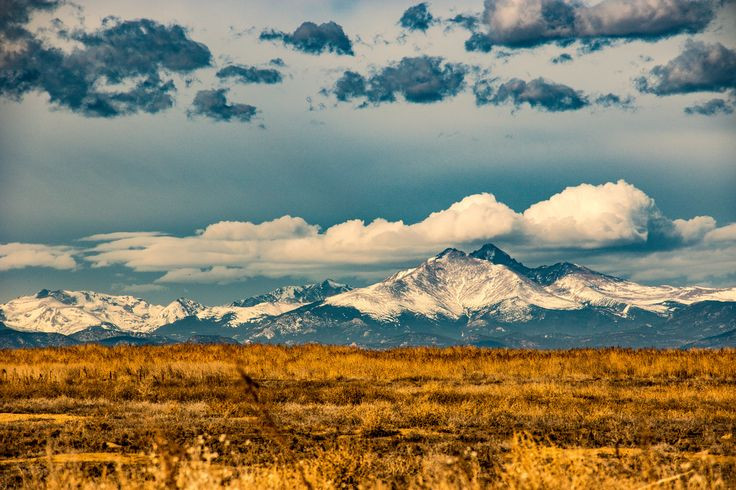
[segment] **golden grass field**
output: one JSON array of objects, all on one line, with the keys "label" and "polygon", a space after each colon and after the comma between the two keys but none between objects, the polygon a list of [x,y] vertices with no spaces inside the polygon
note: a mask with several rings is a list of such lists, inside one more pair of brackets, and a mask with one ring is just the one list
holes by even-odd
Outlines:
[{"label": "golden grass field", "polygon": [[71,348],[0,351],[0,488],[469,488],[736,488],[736,350],[705,351],[605,350],[554,351],[414,348],[378,351],[322,346],[206,346],[185,344],[160,347],[103,347],[89,345]]}]

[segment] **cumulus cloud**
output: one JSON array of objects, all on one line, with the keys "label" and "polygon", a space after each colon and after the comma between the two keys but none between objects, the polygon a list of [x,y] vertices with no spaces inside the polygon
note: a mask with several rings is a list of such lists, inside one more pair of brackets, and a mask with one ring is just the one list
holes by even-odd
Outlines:
[{"label": "cumulus cloud", "polygon": [[422,2],[408,8],[402,15],[398,23],[404,28],[410,30],[416,30],[425,31],[435,22],[435,18],[432,15],[426,2]]},{"label": "cumulus cloud", "polygon": [[278,40],[302,52],[313,54],[320,54],[324,52],[331,52],[344,55],[354,55],[351,41],[345,33],[342,27],[336,23],[332,21],[318,25],[312,22],[304,22],[292,33],[288,33],[275,30],[269,30],[263,31],[258,38],[263,41],[274,40]]},{"label": "cumulus cloud", "polygon": [[500,84],[495,84],[493,80],[479,80],[475,85],[473,90],[476,98],[476,104],[480,106],[488,104],[499,105],[510,103],[518,107],[526,103],[532,107],[552,112],[569,111],[578,110],[591,104],[588,97],[571,87],[539,78],[527,82],[517,78],[515,78]]},{"label": "cumulus cloud", "polygon": [[259,68],[251,66],[235,65],[231,65],[219,70],[216,74],[217,77],[222,79],[231,78],[243,83],[252,83],[275,84],[279,83],[283,81],[283,76],[278,70],[270,68]]},{"label": "cumulus cloud", "polygon": [[367,77],[352,71],[346,71],[331,90],[340,102],[362,97],[372,104],[397,101],[397,95],[401,95],[406,101],[414,103],[432,103],[457,95],[464,87],[467,68],[463,65],[445,62],[441,57],[420,56],[403,58],[398,62],[375,71]]},{"label": "cumulus cloud", "polygon": [[227,89],[215,89],[198,91],[195,97],[191,109],[187,112],[191,116],[201,115],[217,121],[222,121],[227,122],[231,121],[250,122],[258,111],[256,107],[248,104],[238,103],[228,103],[226,95],[228,91]]},{"label": "cumulus cloud", "polygon": [[[0,65],[0,95],[19,100],[28,92],[37,91],[47,93],[52,103],[83,115],[95,117],[113,117],[141,112],[156,113],[169,108],[173,105],[172,93],[176,90],[173,81],[161,79],[162,72],[189,73],[210,64],[211,54],[207,47],[190,39],[185,29],[177,25],[166,26],[145,18],[133,21],[109,21],[99,30],[91,33],[77,32],[71,38],[82,45],[68,52],[46,45],[34,38],[27,39],[20,50],[2,53]],[[133,86],[126,90],[120,86],[126,84]]]},{"label": "cumulus cloud", "polygon": [[483,20],[488,29],[487,36],[495,44],[517,47],[530,46],[559,40],[619,37],[633,39],[654,39],[686,32],[698,32],[705,28],[714,17],[716,0],[604,0],[591,6],[576,0],[485,0]]},{"label": "cumulus cloud", "polygon": [[13,269],[20,269],[28,267],[45,267],[57,269],[73,269],[78,266],[74,258],[75,253],[75,249],[67,246],[59,246],[13,242],[13,243],[0,244],[0,271],[5,271]]},{"label": "cumulus cloud", "polygon": [[599,185],[584,184],[567,188],[519,213],[487,193],[471,195],[412,224],[378,218],[370,222],[350,220],[323,229],[298,217],[287,216],[261,223],[226,221],[213,224],[190,236],[183,237],[128,234],[102,241],[87,250],[85,258],[95,266],[124,265],[137,271],[164,273],[156,282],[195,282],[224,283],[258,275],[279,277],[293,275],[316,277],[336,271],[354,274],[373,269],[384,271],[394,265],[422,259],[448,246],[460,247],[491,241],[514,243],[518,247],[552,251],[564,249],[592,252],[597,250],[654,251],[711,243],[736,244],[736,228],[717,228],[714,220],[708,216],[671,220],[663,216],[651,197],[624,181]]},{"label": "cumulus cloud", "polygon": [[640,91],[660,95],[678,94],[702,91],[713,91],[718,92],[736,88],[736,51],[730,49],[719,43],[709,44],[697,41],[688,40],[681,54],[664,65],[655,66],[646,77],[641,77],[636,80],[636,86]]},{"label": "cumulus cloud", "polygon": [[685,107],[684,112],[689,115],[701,115],[708,116],[733,114],[734,110],[732,104],[721,98],[715,98],[706,102],[695,104],[691,106]]}]

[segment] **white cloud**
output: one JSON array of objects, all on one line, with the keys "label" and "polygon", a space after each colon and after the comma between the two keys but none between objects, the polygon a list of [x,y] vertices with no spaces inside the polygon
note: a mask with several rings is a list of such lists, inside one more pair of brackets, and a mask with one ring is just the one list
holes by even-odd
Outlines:
[{"label": "white cloud", "polygon": [[709,216],[698,216],[689,220],[679,219],[673,220],[673,223],[685,242],[689,243],[701,241],[705,236],[705,235],[716,229],[716,220]]},{"label": "white cloud", "polygon": [[716,229],[714,219],[707,216],[671,221],[663,216],[652,198],[636,187],[622,180],[600,185],[583,184],[571,187],[518,213],[488,193],[472,195],[413,224],[379,218],[367,223],[361,220],[349,220],[323,230],[299,217],[286,216],[262,223],[227,221],[212,224],[190,236],[178,237],[141,233],[113,235],[89,249],[86,259],[97,267],[121,264],[138,271],[164,273],[156,283],[227,283],[258,275],[274,277],[295,276],[319,278],[337,271],[348,275],[388,269],[393,265],[422,259],[450,246],[458,247],[490,241],[513,242],[524,248],[548,249],[549,254],[558,249],[590,250],[624,246],[680,246],[710,240],[729,240],[729,227]]},{"label": "white cloud", "polygon": [[569,187],[547,200],[534,204],[523,213],[527,234],[543,246],[590,248],[646,243],[651,221],[660,219],[661,215],[653,200],[642,191],[620,179],[617,183],[608,183],[597,186],[585,184],[574,187]]},{"label": "white cloud", "polygon": [[15,243],[0,244],[0,271],[4,271],[29,267],[45,267],[57,269],[72,269],[76,268],[77,264],[73,256],[76,250],[67,246],[58,246],[13,242]]},{"label": "white cloud", "polygon": [[736,242],[736,222],[713,230],[709,232],[705,235],[704,240],[707,243],[721,243]]}]

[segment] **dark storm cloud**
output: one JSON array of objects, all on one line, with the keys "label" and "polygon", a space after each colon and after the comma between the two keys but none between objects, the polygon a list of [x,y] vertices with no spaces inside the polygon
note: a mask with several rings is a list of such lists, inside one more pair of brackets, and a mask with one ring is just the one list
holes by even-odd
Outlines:
[{"label": "dark storm cloud", "polygon": [[400,18],[399,23],[403,28],[410,30],[417,30],[426,31],[435,21],[426,2],[422,2],[407,9]]},{"label": "dark storm cloud", "polygon": [[189,111],[189,116],[200,115],[219,121],[228,122],[234,120],[242,122],[250,122],[257,112],[257,108],[251,105],[239,103],[228,103],[226,95],[228,91],[227,89],[218,89],[214,90],[204,90],[197,92],[190,110]]},{"label": "dark storm cloud", "polygon": [[218,71],[215,75],[219,78],[233,78],[243,83],[252,83],[275,84],[282,82],[283,80],[282,74],[277,70],[270,68],[263,69],[251,66],[234,65],[230,65]]},{"label": "dark storm cloud", "polygon": [[17,40],[21,38],[29,36],[29,34],[25,27],[30,20],[31,16],[34,11],[50,11],[59,7],[63,3],[59,0],[0,0],[0,38],[4,38],[10,40]]},{"label": "dark storm cloud", "polygon": [[441,57],[420,56],[422,57],[405,57],[400,62],[383,68],[367,77],[354,72],[348,71],[337,81],[332,91],[340,101],[347,101],[356,98],[364,97],[367,101],[376,105],[385,102],[395,102],[399,93],[406,101],[414,103],[429,103],[436,102],[455,95],[463,89],[467,68],[461,64],[444,63]]},{"label": "dark storm cloud", "polygon": [[605,107],[616,107],[624,109],[634,109],[634,98],[629,96],[627,97],[622,97],[618,95],[611,93],[607,93],[609,94],[600,95],[595,98],[595,104]]},{"label": "dark storm cloud", "polygon": [[466,51],[473,52],[482,52],[487,53],[491,51],[493,46],[493,43],[487,35],[478,32],[474,32],[469,39],[466,40],[464,44]]},{"label": "dark storm cloud", "polygon": [[560,64],[569,62],[573,60],[572,56],[567,53],[563,53],[558,56],[552,59],[551,62],[555,64]]},{"label": "dark storm cloud", "polygon": [[635,82],[638,89],[643,92],[664,95],[678,94],[702,91],[713,91],[718,92],[736,88],[736,51],[727,48],[720,43],[708,44],[696,41],[688,40],[682,53],[664,65],[655,66],[646,77],[640,77]]},{"label": "dark storm cloud", "polygon": [[473,89],[476,99],[476,104],[480,106],[488,104],[501,105],[509,102],[518,107],[526,103],[533,107],[551,112],[574,111],[590,105],[588,97],[568,86],[538,78],[528,82],[515,78],[497,85],[493,81],[481,80],[476,83]]},{"label": "dark storm cloud", "polygon": [[[190,39],[184,29],[179,25],[165,26],[151,20],[143,19],[134,21],[116,22],[93,33],[77,33],[72,36],[83,46],[66,53],[57,48],[44,46],[38,39],[29,38],[21,50],[5,54],[0,71],[0,95],[18,100],[29,91],[39,91],[47,93],[52,103],[86,116],[99,117],[112,117],[140,112],[155,113],[173,106],[171,93],[175,91],[174,82],[161,80],[160,71],[187,73],[210,64],[211,55],[207,47]],[[125,83],[135,84],[132,89],[122,90],[114,85]]]},{"label": "dark storm cloud", "polygon": [[326,51],[346,55],[354,55],[351,41],[344,32],[342,27],[334,22],[332,21],[318,25],[312,22],[304,22],[291,34],[275,30],[267,30],[262,32],[259,37],[260,40],[279,40],[286,44],[306,53],[319,54]]},{"label": "dark storm cloud", "polygon": [[683,111],[689,115],[702,115],[707,116],[732,114],[734,110],[733,106],[723,99],[719,98],[715,98],[706,102],[687,107]]},{"label": "dark storm cloud", "polygon": [[656,39],[682,33],[698,32],[705,28],[713,18],[718,4],[717,0],[605,0],[590,7],[577,0],[486,0],[483,20],[487,27],[487,36],[496,44],[519,47],[536,45],[548,42],[570,39],[603,38]]},{"label": "dark storm cloud", "polygon": [[478,27],[480,20],[476,15],[468,14],[457,14],[457,15],[447,20],[448,23],[458,25],[472,32]]}]

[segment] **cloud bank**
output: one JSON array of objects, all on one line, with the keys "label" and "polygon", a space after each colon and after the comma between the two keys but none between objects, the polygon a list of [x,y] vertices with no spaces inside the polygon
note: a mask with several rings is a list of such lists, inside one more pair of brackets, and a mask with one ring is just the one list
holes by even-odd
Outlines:
[{"label": "cloud bank", "polygon": [[304,276],[317,278],[327,274],[341,273],[357,275],[370,270],[388,270],[397,265],[422,259],[448,246],[462,247],[492,241],[510,244],[515,248],[535,250],[552,255],[577,251],[581,253],[664,253],[670,250],[683,250],[688,247],[736,249],[736,224],[718,228],[714,219],[708,216],[671,220],[663,215],[652,198],[623,180],[599,185],[584,184],[568,188],[518,213],[488,193],[471,195],[412,224],[378,218],[370,222],[349,220],[324,229],[299,217],[287,216],[261,223],[226,221],[215,223],[190,236],[179,237],[139,233],[92,237],[97,241],[85,250],[85,259],[95,267],[123,265],[139,272],[161,272],[158,283],[179,282],[224,283],[255,276]]}]

